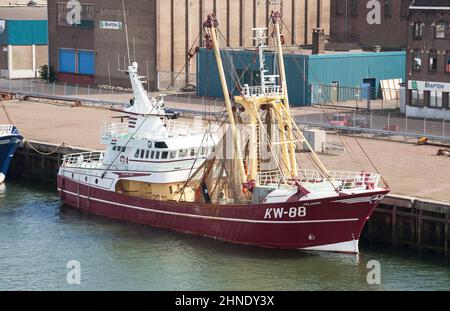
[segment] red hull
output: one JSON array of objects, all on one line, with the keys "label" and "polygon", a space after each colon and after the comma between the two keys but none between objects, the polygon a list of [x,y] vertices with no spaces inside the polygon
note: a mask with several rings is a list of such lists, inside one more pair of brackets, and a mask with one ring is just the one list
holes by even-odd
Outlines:
[{"label": "red hull", "polygon": [[[354,241],[356,245],[354,251],[345,249],[341,251],[357,252],[357,243],[364,225],[366,221],[379,202],[379,197],[389,191],[377,192],[315,200],[305,202],[247,205],[212,205],[193,203],[171,202],[145,199],[128,196],[88,186],[58,175],[58,189],[60,196],[65,203],[78,209],[90,213],[188,233],[220,239],[234,243],[255,245],[264,247],[294,249],[311,248],[345,242],[349,243]],[[305,207],[305,215],[296,213],[298,207]],[[367,202],[363,202],[367,197],[378,198]],[[275,210],[281,211],[285,211],[276,218]]]}]

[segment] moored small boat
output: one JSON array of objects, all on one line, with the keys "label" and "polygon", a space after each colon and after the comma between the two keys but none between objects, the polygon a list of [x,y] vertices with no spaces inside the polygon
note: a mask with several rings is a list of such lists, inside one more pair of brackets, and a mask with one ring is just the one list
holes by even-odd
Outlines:
[{"label": "moored small boat", "polygon": [[17,128],[13,125],[0,125],[0,184],[4,182],[15,152],[23,140],[23,136],[22,136]]}]

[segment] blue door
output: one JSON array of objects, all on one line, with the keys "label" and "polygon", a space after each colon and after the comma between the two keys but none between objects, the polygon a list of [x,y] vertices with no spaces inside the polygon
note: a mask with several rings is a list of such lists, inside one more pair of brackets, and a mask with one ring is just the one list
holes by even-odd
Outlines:
[{"label": "blue door", "polygon": [[76,55],[75,50],[65,49],[59,49],[59,72],[68,73],[76,73]]},{"label": "blue door", "polygon": [[95,56],[93,51],[78,51],[78,58],[79,68],[78,73],[80,74],[93,75],[95,74]]}]

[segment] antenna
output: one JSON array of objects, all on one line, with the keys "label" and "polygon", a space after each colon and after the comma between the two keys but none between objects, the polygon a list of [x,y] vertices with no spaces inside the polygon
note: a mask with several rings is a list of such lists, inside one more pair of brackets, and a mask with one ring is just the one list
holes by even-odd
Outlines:
[{"label": "antenna", "polygon": [[128,65],[131,65],[130,52],[129,40],[128,35],[127,23],[125,7],[124,0],[122,0],[123,11],[125,28],[126,40],[127,47],[128,61]]}]

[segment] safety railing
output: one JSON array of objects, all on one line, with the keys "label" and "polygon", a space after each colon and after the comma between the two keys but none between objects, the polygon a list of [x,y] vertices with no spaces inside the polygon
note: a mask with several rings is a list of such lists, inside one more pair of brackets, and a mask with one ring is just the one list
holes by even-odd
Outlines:
[{"label": "safety railing", "polygon": [[12,133],[14,126],[12,125],[0,125],[0,135],[8,135]]},{"label": "safety railing", "polygon": [[290,176],[285,176],[279,170],[272,171],[262,172],[257,175],[257,183],[262,186],[272,186],[285,185],[292,186],[297,183],[304,184],[313,184],[317,186],[321,184],[325,185],[329,187],[331,182],[334,187],[343,190],[362,188],[375,187],[378,185],[381,177],[379,174],[366,172],[330,171],[328,178],[321,172],[314,170],[300,170],[297,178],[294,179]]},{"label": "safety railing", "polygon": [[104,167],[103,162],[104,156],[104,152],[87,152],[83,153],[71,154],[63,156],[62,163],[61,167],[79,168],[96,169],[100,169]]},{"label": "safety railing", "polygon": [[257,97],[262,95],[267,96],[280,96],[282,95],[282,91],[281,86],[273,85],[268,85],[263,88],[264,87],[258,86],[250,86],[246,84],[243,89],[242,92],[244,97]]}]

